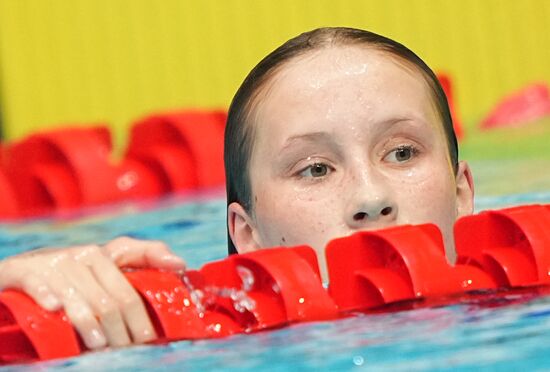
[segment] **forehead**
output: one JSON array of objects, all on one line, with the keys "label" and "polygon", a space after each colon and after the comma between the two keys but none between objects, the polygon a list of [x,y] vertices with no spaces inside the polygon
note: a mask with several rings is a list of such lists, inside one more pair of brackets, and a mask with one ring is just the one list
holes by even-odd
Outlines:
[{"label": "forehead", "polygon": [[367,78],[373,83],[386,79],[397,72],[402,80],[405,73],[409,79],[420,81],[424,80],[418,68],[411,62],[389,52],[365,45],[336,45],[306,52],[305,54],[295,57],[283,63],[265,84],[265,89],[282,89],[286,87],[299,88],[312,91],[319,90],[331,82],[348,79]]},{"label": "forehead", "polygon": [[261,134],[257,140],[266,140],[270,142],[284,134],[293,135],[292,131],[325,130],[332,131],[347,124],[370,122],[402,117],[434,122],[436,111],[430,88],[421,72],[409,62],[387,52],[363,46],[337,46],[317,50],[295,58],[282,65],[264,85],[258,95],[254,111],[253,120],[257,134]]}]

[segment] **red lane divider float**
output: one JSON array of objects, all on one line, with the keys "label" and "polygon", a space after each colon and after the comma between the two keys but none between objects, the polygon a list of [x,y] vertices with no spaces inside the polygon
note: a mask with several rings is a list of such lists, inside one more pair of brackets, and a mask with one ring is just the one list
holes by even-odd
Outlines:
[{"label": "red lane divider float", "polygon": [[109,166],[108,159],[111,149],[106,127],[100,127],[96,129],[69,129],[48,133],[32,135],[27,139],[12,145],[9,149],[6,168],[15,188],[19,203],[24,213],[33,214],[45,213],[49,210],[75,208],[82,205],[91,205],[110,201],[115,198],[111,185],[113,168]]},{"label": "red lane divider float", "polygon": [[[437,298],[479,289],[517,288],[550,284],[550,205],[533,205],[486,212],[460,219],[455,226],[458,261],[456,265],[449,264],[445,257],[441,234],[434,225],[402,226],[376,231],[360,232],[348,237],[336,239],[327,245],[326,253],[330,283],[328,291],[322,286],[315,252],[307,246],[265,249],[250,253],[231,256],[219,261],[206,264],[199,271],[189,271],[181,278],[173,273],[145,270],[126,272],[126,277],[142,296],[161,342],[184,339],[199,339],[225,336],[282,326],[295,322],[336,319],[353,311],[365,311],[389,304],[421,299]],[[51,313],[43,310],[22,292],[8,289],[0,293],[0,364],[75,356],[86,350],[62,311]]]},{"label": "red lane divider float", "polygon": [[550,116],[550,89],[547,83],[543,82],[536,82],[528,85],[522,88],[501,99],[486,117],[481,122],[480,127],[485,130],[503,127],[515,127],[522,126],[534,121]]},{"label": "red lane divider float", "polygon": [[149,165],[159,173],[159,177],[164,180],[166,191],[176,191],[196,187],[210,187],[224,184],[223,149],[224,126],[227,115],[221,111],[203,112],[185,111],[162,115],[153,115],[137,123],[132,129],[131,139],[127,154],[129,158],[137,159]]},{"label": "red lane divider float", "polygon": [[477,267],[462,265],[454,267],[447,262],[440,232],[435,225],[427,224],[415,226],[401,226],[378,231],[357,233],[349,237],[334,240],[328,244],[326,251],[330,282],[330,292],[340,310],[345,311],[371,308],[399,301],[458,293],[478,289],[496,287],[491,277]]},{"label": "red lane divider float", "polygon": [[[17,201],[15,192],[9,178],[4,169],[0,166],[0,216],[7,218],[14,218],[18,216],[19,212],[19,205]],[[3,164],[6,156],[6,151],[5,147],[0,144],[0,164]]]},{"label": "red lane divider float", "polygon": [[223,136],[226,114],[222,111],[183,111],[179,112],[155,115],[136,123],[133,127],[127,152],[123,160],[115,164],[110,159],[112,148],[110,134],[106,126],[91,128],[70,128],[35,134],[2,149],[0,173],[0,218],[33,216],[55,211],[72,209],[84,206],[93,206],[125,200],[159,196],[169,192],[189,190],[204,187],[222,186],[224,182],[223,159]]},{"label": "red lane divider float", "polygon": [[460,219],[455,226],[457,258],[458,263],[477,266],[492,276],[498,286],[511,287],[545,285],[550,283],[550,206],[540,206],[519,207],[485,212]]}]

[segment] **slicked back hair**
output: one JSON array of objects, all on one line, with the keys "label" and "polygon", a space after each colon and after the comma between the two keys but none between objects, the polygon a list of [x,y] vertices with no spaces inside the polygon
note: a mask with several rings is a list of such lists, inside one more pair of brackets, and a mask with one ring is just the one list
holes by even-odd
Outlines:
[{"label": "slicked back hair", "polygon": [[[385,52],[394,57],[411,65],[421,73],[429,87],[446,136],[451,163],[455,174],[458,168],[458,145],[446,96],[437,78],[431,69],[413,52],[403,45],[393,40],[371,32],[359,29],[340,27],[327,27],[309,31],[289,40],[269,54],[257,64],[247,76],[235,95],[229,109],[225,132],[224,147],[224,156],[226,180],[227,204],[238,201],[249,214],[253,209],[252,194],[249,169],[249,164],[253,149],[255,133],[255,126],[251,121],[256,98],[268,80],[274,76],[279,69],[292,59],[310,52],[333,46],[361,46]],[[228,234],[228,254],[238,253]]]}]

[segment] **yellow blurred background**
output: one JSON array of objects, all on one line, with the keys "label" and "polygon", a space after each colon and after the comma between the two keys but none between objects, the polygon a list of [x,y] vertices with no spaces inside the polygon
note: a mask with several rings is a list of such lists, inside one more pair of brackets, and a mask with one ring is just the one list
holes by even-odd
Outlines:
[{"label": "yellow blurred background", "polygon": [[99,122],[110,122],[118,149],[125,144],[128,128],[135,119],[152,112],[182,108],[227,108],[234,93],[249,70],[266,54],[292,36],[315,27],[341,25],[368,29],[400,41],[419,54],[434,70],[450,74],[453,79],[457,104],[466,128],[475,126],[501,97],[534,81],[550,81],[550,1],[544,0],[384,0],[306,0],[201,0],[0,0],[0,110],[4,140],[17,139],[37,130],[70,124],[87,125]]}]

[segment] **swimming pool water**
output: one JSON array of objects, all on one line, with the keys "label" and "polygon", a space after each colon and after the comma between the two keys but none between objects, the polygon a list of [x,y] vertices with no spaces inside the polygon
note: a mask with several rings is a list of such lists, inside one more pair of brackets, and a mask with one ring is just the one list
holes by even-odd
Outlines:
[{"label": "swimming pool water", "polygon": [[[550,296],[540,295],[534,289],[523,293],[513,292],[482,296],[480,300],[467,299],[453,305],[420,308],[413,310],[363,315],[327,322],[305,323],[268,331],[216,340],[174,342],[166,345],[145,345],[85,354],[79,357],[34,364],[0,367],[1,371],[18,370],[59,370],[63,371],[102,370],[193,370],[221,369],[229,371],[256,370],[334,370],[365,369],[398,371],[423,370],[476,370],[481,368],[491,370],[550,370]],[[83,215],[0,226],[0,258],[41,246],[62,246],[95,242],[100,243],[121,235],[147,239],[163,239],[194,268],[200,267],[203,263],[224,257],[226,253],[225,202],[220,191],[191,197],[170,197],[155,203],[130,204],[88,212]],[[534,203],[550,203],[550,176],[546,175],[536,182],[523,182],[525,167],[506,166],[506,170],[488,179],[486,169],[494,170],[498,164],[474,164],[474,172],[481,172],[481,195],[476,198],[476,209],[499,208],[511,205]]]}]

